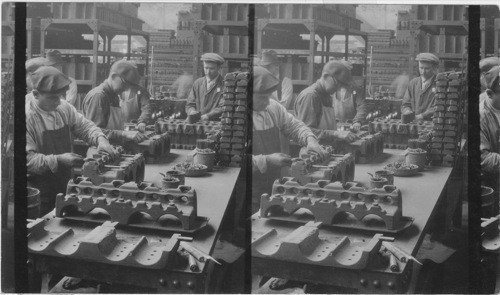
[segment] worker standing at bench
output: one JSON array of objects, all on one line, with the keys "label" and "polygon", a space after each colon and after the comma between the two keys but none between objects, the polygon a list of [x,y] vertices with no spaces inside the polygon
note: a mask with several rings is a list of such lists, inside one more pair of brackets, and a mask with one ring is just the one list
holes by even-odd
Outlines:
[{"label": "worker standing at bench", "polygon": [[213,53],[205,53],[200,58],[203,63],[203,67],[205,76],[197,79],[194,83],[187,99],[186,110],[187,115],[193,115],[200,112],[202,121],[219,120],[222,113],[223,99],[222,99],[224,83],[223,78],[220,72],[221,67],[224,62],[223,58],[217,54]]}]

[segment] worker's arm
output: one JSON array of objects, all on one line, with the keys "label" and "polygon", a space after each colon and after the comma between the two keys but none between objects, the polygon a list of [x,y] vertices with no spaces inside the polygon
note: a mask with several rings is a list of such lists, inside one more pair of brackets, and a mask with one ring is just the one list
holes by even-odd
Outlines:
[{"label": "worker's arm", "polygon": [[289,113],[281,104],[275,101],[272,101],[272,111],[276,114],[278,126],[281,131],[288,137],[298,142],[300,145],[305,146],[308,144],[308,137],[313,137],[311,138],[317,139],[312,129]]},{"label": "worker's arm", "polygon": [[68,77],[71,82],[70,83],[68,91],[66,93],[66,101],[67,101],[74,106],[77,107],[77,94],[78,96],[77,89],[77,85],[76,80],[70,77]]},{"label": "worker's arm", "polygon": [[145,89],[141,89],[141,93],[138,97],[138,102],[141,109],[141,114],[139,118],[138,119],[138,123],[143,123],[147,124],[150,122],[152,113],[150,105],[150,96],[149,92]]},{"label": "worker's arm", "polygon": [[480,120],[480,139],[481,161],[481,169],[486,172],[491,173],[495,173],[499,171],[500,167],[500,154],[491,151],[492,147],[490,143],[490,138],[496,138],[492,134],[488,134],[489,130],[486,120]]},{"label": "worker's arm", "polygon": [[220,119],[221,115],[223,111],[223,103],[222,92],[223,86],[217,86],[217,88],[220,88],[220,91],[214,95],[214,99],[217,99],[217,101],[214,108],[209,112],[206,115],[208,116],[209,120],[216,120]]},{"label": "worker's arm", "polygon": [[307,95],[304,97],[298,97],[296,101],[295,110],[297,115],[297,119],[304,123],[314,134],[318,139],[330,140],[334,140],[334,130],[330,130],[318,129],[318,128],[322,114],[322,105],[320,100],[311,98],[311,95]]},{"label": "worker's arm", "polygon": [[285,77],[282,82],[282,95],[280,103],[285,106],[293,99],[293,87],[292,80],[289,78]]},{"label": "worker's arm", "polygon": [[259,171],[260,173],[264,173],[268,170],[267,169],[266,155],[259,154],[261,155],[252,155],[252,171],[253,173]]},{"label": "worker's arm", "polygon": [[78,112],[74,106],[65,102],[61,103],[60,107],[63,112],[65,112],[68,118],[68,124],[72,132],[79,138],[85,141],[90,145],[97,146],[99,142],[98,138],[101,136],[106,138],[100,127],[99,129],[93,122],[87,119],[81,114]]},{"label": "worker's arm", "polygon": [[110,104],[105,102],[105,98],[103,94],[97,94],[90,97],[86,97],[84,101],[84,109],[83,111],[85,118],[95,123],[96,126],[100,128],[110,141],[118,141],[123,139],[123,131],[119,130],[114,130],[106,129],[110,115]]},{"label": "worker's arm", "polygon": [[365,122],[368,111],[367,110],[365,95],[364,93],[358,90],[357,89],[356,94],[352,94],[355,101],[356,109],[356,114],[354,118],[353,119],[353,123],[360,123],[361,125]]},{"label": "worker's arm", "polygon": [[197,91],[196,91],[198,84],[196,80],[188,96],[186,105],[185,110],[187,115],[192,114],[190,113],[198,111],[196,107],[196,99],[198,95]]},{"label": "worker's arm", "polygon": [[411,101],[412,99],[411,94],[410,92],[412,87],[410,82],[410,84],[408,86],[407,90],[406,90],[402,100],[401,111],[402,114],[413,111],[412,110],[412,106]]},{"label": "worker's arm", "polygon": [[422,116],[424,120],[432,120],[432,118],[434,114],[436,108],[434,104],[436,102],[433,102],[431,106],[424,112],[420,114]]},{"label": "worker's arm", "polygon": [[38,152],[36,143],[35,142],[35,131],[36,127],[27,124],[26,129],[26,136],[27,172],[31,174],[42,174],[46,172],[50,171],[54,173],[58,171],[58,164],[56,155],[45,155]]}]

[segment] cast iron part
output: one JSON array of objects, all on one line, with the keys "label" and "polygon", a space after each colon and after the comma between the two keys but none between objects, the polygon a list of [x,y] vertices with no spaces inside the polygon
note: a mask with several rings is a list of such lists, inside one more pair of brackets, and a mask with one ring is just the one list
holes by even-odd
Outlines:
[{"label": "cast iron part", "polygon": [[186,149],[191,150],[196,147],[196,141],[199,139],[206,139],[211,134],[220,129],[221,123],[214,121],[202,121],[190,124],[185,120],[179,119],[159,118],[155,124],[155,129],[157,133],[167,133],[170,135],[171,147],[178,149]]},{"label": "cast iron part", "polygon": [[350,143],[342,142],[337,142],[335,152],[344,154],[345,153],[351,153],[354,157],[356,163],[360,163],[364,164],[369,162],[376,158],[383,153],[384,143],[384,136],[380,133],[370,134],[365,131],[361,131],[356,134],[359,138],[355,141]]},{"label": "cast iron part", "polygon": [[384,146],[387,148],[406,149],[408,146],[408,141],[414,139],[425,139],[427,134],[432,132],[433,123],[428,121],[418,122],[402,123],[402,121],[398,119],[390,119],[378,118],[369,123],[369,132],[373,134],[376,133],[381,133],[384,138]]}]

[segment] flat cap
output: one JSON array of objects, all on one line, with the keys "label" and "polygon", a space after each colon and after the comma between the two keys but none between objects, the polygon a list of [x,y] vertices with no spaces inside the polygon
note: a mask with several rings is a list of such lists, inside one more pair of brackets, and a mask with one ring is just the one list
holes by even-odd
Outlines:
[{"label": "flat cap", "polygon": [[48,65],[48,62],[46,58],[40,57],[35,57],[37,58],[32,58],[28,60],[26,60],[25,65],[26,71],[27,73],[31,73],[37,70],[39,67]]},{"label": "flat cap", "polygon": [[133,62],[125,60],[123,58],[122,60],[116,61],[111,67],[110,71],[116,73],[121,76],[122,79],[126,82],[135,86],[139,85],[140,81],[140,76],[137,68]]},{"label": "flat cap", "polygon": [[41,92],[47,92],[52,93],[57,92],[69,86],[71,82],[68,77],[61,72],[55,68],[50,66],[42,66],[35,71],[31,75],[31,81],[33,85],[33,89],[35,89]]},{"label": "flat cap", "polygon": [[253,69],[253,92],[261,94],[271,93],[275,91],[279,85],[280,81],[270,72],[266,69],[260,66],[255,66]]},{"label": "flat cap", "polygon": [[274,64],[280,63],[276,51],[272,50],[267,50],[262,53],[261,59],[259,63],[262,66],[266,66]]},{"label": "flat cap", "polygon": [[48,62],[47,66],[48,65],[52,66],[53,65],[62,64],[64,63],[64,59],[63,61],[60,51],[53,49],[51,50],[49,50],[46,54],[46,58]]},{"label": "flat cap", "polygon": [[224,62],[224,58],[223,58],[219,55],[215,53],[206,53],[202,55],[200,59],[202,61],[210,62],[214,62],[218,64],[223,64]]},{"label": "flat cap", "polygon": [[434,63],[435,64],[439,64],[439,58],[435,55],[431,53],[421,53],[417,55],[415,59],[417,61]]},{"label": "flat cap", "polygon": [[352,81],[352,77],[350,69],[346,61],[342,61],[335,60],[331,61],[330,61],[324,65],[323,69],[323,73],[327,73],[333,76],[335,79],[344,84],[348,84]]},{"label": "flat cap", "polygon": [[496,57],[489,57],[482,59],[479,63],[480,71],[483,72],[487,72],[492,68],[495,66],[499,66],[500,64],[500,58]]},{"label": "flat cap", "polygon": [[488,89],[494,90],[500,83],[500,66],[496,66],[492,68],[488,71],[488,72],[484,74],[484,78]]}]

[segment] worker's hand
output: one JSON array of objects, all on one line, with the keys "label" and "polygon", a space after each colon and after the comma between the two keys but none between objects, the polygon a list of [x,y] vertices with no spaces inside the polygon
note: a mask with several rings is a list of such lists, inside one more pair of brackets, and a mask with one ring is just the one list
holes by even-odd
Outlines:
[{"label": "worker's hand", "polygon": [[130,141],[134,141],[138,143],[144,141],[146,138],[147,140],[147,135],[138,131],[123,131],[123,135],[124,139]]},{"label": "worker's hand", "polygon": [[348,142],[351,142],[359,138],[358,137],[356,134],[355,134],[349,131],[344,131],[339,130],[335,131],[334,135],[337,139]]},{"label": "worker's hand", "polygon": [[286,154],[280,153],[274,153],[266,156],[266,161],[268,166],[276,167],[280,167],[290,166],[292,162],[292,160],[290,156]]},{"label": "worker's hand", "polygon": [[361,126],[362,125],[358,122],[357,122],[353,124],[352,123],[351,130],[356,133],[360,130]]},{"label": "worker's hand", "polygon": [[201,115],[201,121],[209,121],[209,116],[205,114],[203,115]]},{"label": "worker's hand", "polygon": [[62,154],[56,155],[57,161],[59,165],[62,165],[70,167],[75,167],[82,166],[84,162],[84,158],[79,155],[74,153],[66,153]]},{"label": "worker's hand", "polygon": [[423,121],[424,119],[423,115],[419,114],[415,116],[415,119],[419,121]]},{"label": "worker's hand", "polygon": [[137,127],[138,131],[142,133],[144,133],[146,129],[146,123],[142,122],[138,124]]},{"label": "worker's hand", "polygon": [[327,157],[327,153],[325,149],[322,148],[317,139],[316,139],[312,137],[308,137],[307,152],[309,153],[311,152],[317,154],[321,159],[325,159]]},{"label": "worker's hand", "polygon": [[99,141],[98,146],[97,148],[98,152],[103,152],[109,155],[112,159],[116,159],[119,155],[118,151],[114,149],[107,139],[103,137],[99,137]]}]

